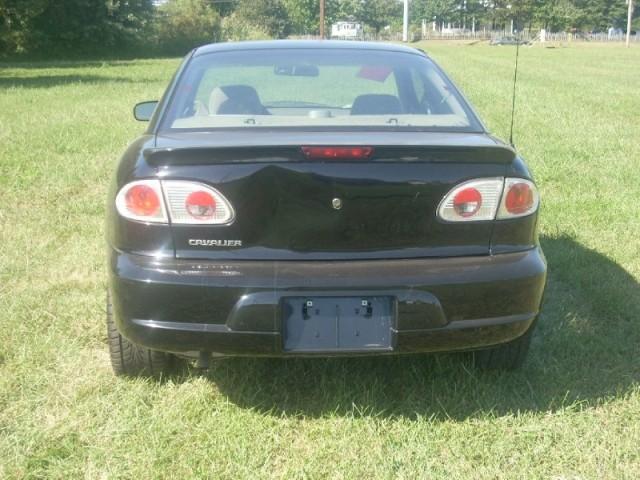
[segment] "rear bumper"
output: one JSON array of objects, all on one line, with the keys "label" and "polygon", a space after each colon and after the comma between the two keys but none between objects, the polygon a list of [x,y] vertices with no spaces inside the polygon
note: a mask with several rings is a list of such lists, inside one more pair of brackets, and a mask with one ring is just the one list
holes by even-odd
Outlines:
[{"label": "rear bumper", "polygon": [[[538,314],[546,280],[546,263],[540,248],[528,251],[490,256],[426,259],[315,262],[281,261],[200,261],[148,257],[110,250],[110,280],[116,324],[121,333],[132,342],[154,349],[180,353],[203,351],[237,355],[291,355],[283,349],[282,305],[284,297],[337,297],[392,296],[395,310],[391,330],[391,349],[385,353],[430,352],[475,349],[510,341],[524,334],[531,326]],[[345,355],[358,352],[338,352]]]}]

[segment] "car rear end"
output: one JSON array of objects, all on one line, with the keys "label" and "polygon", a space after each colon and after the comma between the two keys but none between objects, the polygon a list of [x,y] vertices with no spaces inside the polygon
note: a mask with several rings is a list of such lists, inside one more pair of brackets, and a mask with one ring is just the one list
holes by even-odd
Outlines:
[{"label": "car rear end", "polygon": [[[190,356],[210,353],[272,356],[381,354],[479,349],[512,341],[529,332],[539,312],[547,268],[536,237],[538,193],[526,167],[513,149],[488,136],[457,91],[430,62],[425,77],[440,94],[435,101],[405,65],[427,60],[417,52],[358,52],[363,60],[348,71],[368,88],[349,102],[315,102],[324,71],[333,79],[354,56],[347,48],[329,52],[304,46],[273,53],[274,48],[202,53],[201,70],[178,76],[148,133],[131,146],[121,162],[112,191],[108,234],[114,319],[121,335],[138,346]],[[278,81],[307,87],[296,99],[283,101],[283,89],[261,83],[259,72],[272,72]],[[421,87],[424,112],[412,105]],[[244,83],[229,85],[229,79],[245,73]]]}]

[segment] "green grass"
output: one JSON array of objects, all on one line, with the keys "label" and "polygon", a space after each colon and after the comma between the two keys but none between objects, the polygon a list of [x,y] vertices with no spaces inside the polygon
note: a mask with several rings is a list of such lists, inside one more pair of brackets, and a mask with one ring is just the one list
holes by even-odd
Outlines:
[{"label": "green grass", "polygon": [[[639,49],[614,46],[577,46],[548,49],[522,48],[515,140],[534,172],[542,193],[541,236],[551,271],[543,313],[526,367],[515,373],[480,373],[469,369],[453,355],[383,359],[279,360],[230,359],[219,361],[205,377],[188,372],[162,382],[114,378],[110,369],[103,325],[105,278],[104,208],[108,181],[122,149],[145,127],[130,118],[135,101],[158,98],[179,60],[0,65],[0,478],[266,478],[467,478],[634,479],[640,476],[640,144]],[[424,44],[467,93],[493,132],[507,136],[514,48],[458,45]]]}]

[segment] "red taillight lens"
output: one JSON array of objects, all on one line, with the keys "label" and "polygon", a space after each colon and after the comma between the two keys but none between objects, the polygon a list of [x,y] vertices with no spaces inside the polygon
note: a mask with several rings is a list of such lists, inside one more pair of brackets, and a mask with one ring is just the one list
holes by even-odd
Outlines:
[{"label": "red taillight lens", "polygon": [[527,183],[516,183],[511,186],[506,194],[505,205],[507,211],[512,214],[522,214],[530,210],[534,202],[534,196],[532,188]]},{"label": "red taillight lens", "polygon": [[144,222],[165,223],[168,221],[162,195],[162,189],[158,180],[148,179],[132,182],[122,187],[116,197],[116,208],[119,214],[126,218]]},{"label": "red taillight lens", "polygon": [[373,154],[373,147],[356,146],[350,147],[329,147],[303,146],[301,149],[305,156],[309,159],[352,159],[356,160],[367,159]]},{"label": "red taillight lens", "polygon": [[479,210],[482,204],[482,194],[475,188],[467,188],[462,190],[456,194],[453,200],[453,207],[456,213],[462,217],[470,217],[476,214]]},{"label": "red taillight lens", "polygon": [[520,217],[532,214],[538,209],[539,201],[539,196],[535,184],[529,180],[518,178],[505,178],[504,191],[502,200],[496,219],[507,219]]},{"label": "red taillight lens", "polygon": [[187,212],[194,218],[198,220],[208,220],[214,217],[216,210],[216,202],[214,198],[210,193],[201,190],[190,193],[185,200],[185,207]]},{"label": "red taillight lens", "polygon": [[225,225],[232,223],[235,215],[231,204],[221,192],[203,183],[179,180],[163,180],[162,184],[168,211],[172,224],[192,225],[196,224]]},{"label": "red taillight lens", "polygon": [[138,184],[131,187],[125,194],[125,200],[127,209],[133,214],[137,216],[154,216],[158,214],[160,210],[160,199],[155,191],[150,186]]}]

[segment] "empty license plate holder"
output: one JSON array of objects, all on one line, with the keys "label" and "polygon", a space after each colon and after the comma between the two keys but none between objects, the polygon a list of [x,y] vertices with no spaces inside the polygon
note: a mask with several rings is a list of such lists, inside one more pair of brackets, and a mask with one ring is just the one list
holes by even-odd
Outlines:
[{"label": "empty license plate holder", "polygon": [[385,351],[392,350],[391,333],[394,317],[394,304],[392,296],[363,296],[361,297],[287,297],[283,299],[282,310],[282,319],[284,343],[284,350],[288,352],[340,352]]}]

